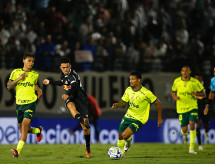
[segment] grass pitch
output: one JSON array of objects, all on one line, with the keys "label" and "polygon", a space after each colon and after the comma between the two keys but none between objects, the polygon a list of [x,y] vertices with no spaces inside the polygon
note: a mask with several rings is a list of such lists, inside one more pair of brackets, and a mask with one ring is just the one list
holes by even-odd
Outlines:
[{"label": "grass pitch", "polygon": [[124,158],[119,160],[110,160],[107,154],[110,147],[115,145],[106,144],[108,145],[95,144],[91,145],[92,157],[93,158],[89,159],[85,158],[85,154],[84,145],[76,144],[71,144],[65,145],[61,144],[51,145],[38,145],[40,144],[30,145],[26,144],[23,149],[18,159],[13,159],[10,149],[16,147],[16,145],[0,145],[0,164],[12,163],[33,164],[41,164],[48,163],[46,164],[63,163],[76,163],[74,164],[83,163],[92,163],[96,164],[111,163],[124,164],[128,163],[131,164],[136,163],[147,164],[158,164],[162,163],[167,164],[184,164],[182,163],[191,164],[215,164],[215,145],[211,144],[203,145],[204,149],[203,151],[198,151],[197,150],[198,154],[189,154],[188,151],[189,145],[179,144],[141,143],[134,143],[126,154]]}]

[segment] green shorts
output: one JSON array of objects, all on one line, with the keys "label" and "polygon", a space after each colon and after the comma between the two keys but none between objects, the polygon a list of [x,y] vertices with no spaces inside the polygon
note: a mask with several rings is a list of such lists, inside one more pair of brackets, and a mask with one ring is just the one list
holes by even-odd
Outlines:
[{"label": "green shorts", "polygon": [[35,111],[36,109],[36,102],[33,102],[33,103],[21,105],[16,105],[17,118],[18,122],[18,123],[22,123],[23,119],[23,118],[27,118],[33,120]]},{"label": "green shorts", "polygon": [[125,117],[124,116],[119,127],[119,132],[124,132],[124,130],[128,127],[134,132],[132,133],[136,133],[139,129],[140,128],[144,125],[139,121],[134,119],[133,119]]},{"label": "green shorts", "polygon": [[179,118],[180,126],[183,127],[188,125],[189,123],[189,121],[193,121],[198,122],[198,110],[196,109],[194,109],[190,111],[185,113],[179,113]]}]

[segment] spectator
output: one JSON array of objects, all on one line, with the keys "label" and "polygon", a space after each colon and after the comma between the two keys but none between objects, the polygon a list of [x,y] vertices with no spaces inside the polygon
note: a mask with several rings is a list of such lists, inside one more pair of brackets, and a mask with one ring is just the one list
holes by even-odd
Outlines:
[{"label": "spectator", "polygon": [[51,71],[53,67],[52,68],[53,64],[53,59],[56,53],[55,46],[53,42],[52,44],[52,37],[49,33],[45,38],[45,42],[41,44],[37,53],[38,53],[39,58],[40,66],[42,70]]},{"label": "spectator", "polygon": [[2,41],[2,45],[5,46],[7,44],[8,40],[9,39],[11,35],[10,35],[9,31],[4,28],[4,25],[0,25],[0,40]]}]

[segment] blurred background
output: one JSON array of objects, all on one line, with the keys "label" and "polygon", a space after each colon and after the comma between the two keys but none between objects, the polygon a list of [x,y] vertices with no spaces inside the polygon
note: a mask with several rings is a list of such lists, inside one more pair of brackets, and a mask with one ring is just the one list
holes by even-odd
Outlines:
[{"label": "blurred background", "polygon": [[[150,120],[136,136],[135,142],[150,142],[181,143],[182,139],[174,102],[170,95],[173,80],[180,75],[182,65],[191,65],[192,75],[199,73],[203,75],[205,88],[209,90],[215,59],[215,1],[209,0],[90,0],[0,0],[0,125],[0,143],[16,143],[18,136],[15,107],[15,90],[7,91],[6,84],[12,70],[23,66],[22,59],[24,52],[29,51],[33,52],[36,58],[34,70],[39,72],[39,85],[43,91],[43,96],[38,102],[34,125],[43,125],[45,138],[41,143],[82,143],[78,139],[82,133],[76,132],[72,134],[68,132],[67,128],[73,129],[77,123],[66,109],[60,95],[64,94],[63,88],[51,85],[47,87],[41,83],[46,78],[57,80],[61,77],[58,62],[60,57],[67,57],[71,59],[73,68],[80,75],[82,83],[88,95],[92,95],[96,99],[101,111],[98,121],[98,127],[100,134],[91,142],[115,143],[118,133],[118,127],[120,120],[126,112],[127,107],[120,109],[110,110],[111,105],[120,99],[129,83],[129,73],[137,70],[143,74],[142,84],[149,89],[162,101],[164,124],[159,130],[155,127],[157,115],[155,106],[151,105]],[[215,124],[213,107],[211,107],[210,114],[211,121],[210,142],[215,144]],[[28,142],[35,143],[36,139],[32,136]],[[92,129],[92,138],[95,133],[93,124]],[[204,142],[204,131],[202,136]]]}]

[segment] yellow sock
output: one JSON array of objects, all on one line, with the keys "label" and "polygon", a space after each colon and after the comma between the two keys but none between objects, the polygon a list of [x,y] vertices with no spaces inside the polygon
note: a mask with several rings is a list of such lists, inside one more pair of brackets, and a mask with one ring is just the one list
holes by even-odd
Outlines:
[{"label": "yellow sock", "polygon": [[20,140],[18,143],[17,147],[16,151],[17,149],[17,151],[19,155],[25,143],[24,141]]},{"label": "yellow sock", "polygon": [[130,142],[131,142],[132,138],[132,135],[125,141]]},{"label": "yellow sock", "polygon": [[124,150],[125,140],[119,140],[118,138],[117,146],[121,149],[122,153],[123,154],[124,154]]},{"label": "yellow sock", "polygon": [[196,130],[190,130],[190,149],[194,149],[194,145],[196,136]]},{"label": "yellow sock", "polygon": [[40,129],[38,128],[32,127],[32,132],[30,133],[35,134],[36,134],[40,133]]},{"label": "yellow sock", "polygon": [[181,128],[181,132],[183,136],[184,134],[186,136],[188,132],[184,133]]}]

